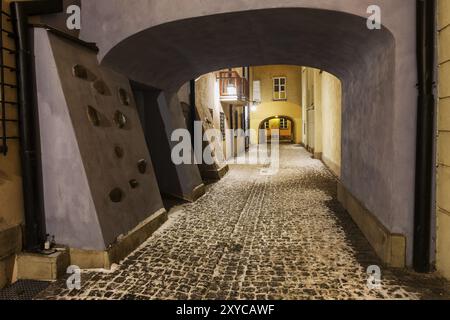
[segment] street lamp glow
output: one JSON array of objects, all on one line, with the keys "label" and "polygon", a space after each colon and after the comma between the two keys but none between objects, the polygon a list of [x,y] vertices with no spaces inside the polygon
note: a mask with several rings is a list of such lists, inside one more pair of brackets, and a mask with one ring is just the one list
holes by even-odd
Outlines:
[{"label": "street lamp glow", "polygon": [[237,94],[237,88],[233,85],[230,84],[227,88],[227,94],[229,95],[236,96]]}]

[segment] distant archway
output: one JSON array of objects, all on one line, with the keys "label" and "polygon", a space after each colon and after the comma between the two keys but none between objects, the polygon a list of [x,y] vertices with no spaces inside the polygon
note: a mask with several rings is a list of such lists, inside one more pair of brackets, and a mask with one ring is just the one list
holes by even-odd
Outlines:
[{"label": "distant archway", "polygon": [[[295,123],[294,119],[288,116],[280,115],[269,117],[261,122],[259,126],[259,130],[266,130],[266,136],[266,141],[270,141],[271,134],[267,130],[271,130],[271,128],[267,128],[265,124],[273,120],[280,120],[281,123],[284,118],[288,123],[287,129],[283,127],[280,123],[278,128],[274,128],[279,130],[279,139],[280,143],[291,143],[295,142],[296,137],[295,132],[296,126],[295,128]],[[258,143],[262,143],[260,134],[258,134]]]}]

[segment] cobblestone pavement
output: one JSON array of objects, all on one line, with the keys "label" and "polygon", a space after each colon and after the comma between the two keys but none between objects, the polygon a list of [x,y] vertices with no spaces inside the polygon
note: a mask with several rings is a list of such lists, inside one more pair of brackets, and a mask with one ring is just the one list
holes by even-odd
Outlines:
[{"label": "cobblestone pavement", "polygon": [[67,291],[64,281],[57,282],[41,294],[38,299],[288,299],[407,299],[448,298],[448,284],[435,276],[421,276],[410,272],[383,269],[381,290],[370,290],[367,286],[367,266],[372,265],[381,265],[371,248],[350,218],[336,200],[336,183],[333,177],[319,161],[311,159],[310,154],[298,146],[281,146],[281,168],[277,176],[260,175],[261,166],[235,165],[223,180],[210,186],[207,194],[195,203],[182,205],[171,213],[169,222],[137,250],[110,272],[88,271],[82,274],[82,290]]}]

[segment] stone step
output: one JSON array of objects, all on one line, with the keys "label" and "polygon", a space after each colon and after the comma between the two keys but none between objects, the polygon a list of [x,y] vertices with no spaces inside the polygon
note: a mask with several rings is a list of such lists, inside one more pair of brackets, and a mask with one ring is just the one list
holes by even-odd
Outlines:
[{"label": "stone step", "polygon": [[30,280],[51,281],[55,281],[66,273],[66,271],[70,264],[70,256],[68,250],[58,251],[49,255],[30,253],[21,253],[17,255],[17,275],[19,280]]}]

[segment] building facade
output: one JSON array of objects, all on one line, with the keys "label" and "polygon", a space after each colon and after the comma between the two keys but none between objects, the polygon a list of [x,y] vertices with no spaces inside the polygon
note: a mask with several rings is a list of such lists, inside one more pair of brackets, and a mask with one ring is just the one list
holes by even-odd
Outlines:
[{"label": "building facade", "polygon": [[339,79],[327,72],[316,69],[304,67],[302,70],[302,91],[303,121],[302,125],[303,131],[303,138],[302,142],[309,151],[314,154],[315,158],[320,159],[331,169],[336,176],[340,177],[341,173],[341,149],[342,143],[341,139],[342,125],[342,85]]},{"label": "building facade", "polygon": [[246,67],[241,67],[222,70],[215,72],[209,73],[198,78],[195,82],[195,88],[196,108],[199,120],[207,124],[211,124],[210,128],[220,131],[221,136],[222,152],[221,159],[226,160],[237,156],[248,150],[248,140],[246,136],[248,125],[249,97],[249,82],[248,77],[250,68]]},{"label": "building facade", "polygon": [[[264,129],[267,135],[278,128],[287,142],[302,143],[316,158],[320,158],[340,180],[340,199],[386,264],[411,268],[413,261],[415,165],[417,87],[416,26],[416,0],[376,1],[382,7],[384,28],[375,32],[366,29],[368,0],[348,0],[344,6],[340,0],[298,0],[294,6],[290,0],[224,2],[219,5],[214,0],[197,3],[178,1],[176,9],[170,1],[136,1],[132,7],[122,1],[84,1],[63,1],[65,9],[69,3],[82,3],[83,27],[79,32],[59,33],[35,24],[31,32],[35,35],[36,84],[47,96],[38,95],[37,104],[42,116],[43,156],[47,161],[43,167],[47,230],[58,235],[57,240],[71,248],[71,259],[85,267],[105,267],[128,252],[155,229],[148,218],[165,216],[161,194],[169,194],[193,202],[206,191],[202,180],[213,171],[222,172],[222,163],[206,169],[191,164],[171,166],[170,155],[175,143],[169,135],[178,128],[187,128],[195,117],[209,125],[201,129],[215,128],[223,132],[227,129]],[[25,228],[23,191],[16,100],[15,74],[3,67],[2,86],[0,181],[0,287],[17,279],[17,257],[22,252]],[[436,267],[440,273],[450,278],[449,158],[450,9],[448,0],[438,0],[439,76],[436,207],[436,249]],[[244,151],[235,147],[260,142],[259,136],[234,136],[223,147],[224,153],[234,157]],[[66,13],[38,20],[65,31]],[[3,65],[15,68],[14,56],[3,50]],[[248,79],[248,98],[237,89],[239,79]],[[6,36],[2,38],[3,48],[15,48],[14,39]],[[68,148],[76,166],[66,171]],[[81,198],[90,200],[81,210],[72,206]],[[195,80],[195,101],[185,82]],[[2,18],[3,29],[11,30],[10,20]],[[65,136],[56,134],[63,118]],[[3,11],[9,12],[8,0],[2,1]],[[228,66],[257,66],[229,70]],[[72,188],[66,182],[83,180]],[[64,113],[51,112],[57,104]],[[87,65],[95,77],[78,65]],[[49,137],[65,138],[56,144]],[[96,43],[98,51],[93,52],[91,42]],[[255,27],[247,28],[250,17]],[[226,41],[235,44],[224,49]],[[62,168],[60,175],[53,168]]]},{"label": "building facade", "polygon": [[438,0],[438,38],[439,54],[438,63],[439,67],[438,106],[438,133],[437,146],[438,154],[437,159],[438,164],[437,175],[437,254],[437,269],[441,274],[450,279],[450,210],[450,144],[450,2],[445,0]]},{"label": "building facade", "polygon": [[258,131],[262,129],[267,130],[265,137],[270,137],[272,128],[280,131],[280,140],[289,142],[298,143],[302,142],[302,132],[301,127],[302,119],[301,96],[301,67],[284,65],[271,65],[267,66],[259,66],[250,68],[251,89],[250,128],[252,129],[251,144],[257,144],[261,142],[261,138]]},{"label": "building facade", "polygon": [[[0,139],[0,158],[0,202],[1,206],[0,213],[0,288],[15,280],[14,273],[16,254],[22,251],[22,227],[24,222],[21,163],[20,156],[20,144],[18,139],[10,139],[6,140]],[[2,103],[0,118],[5,118],[11,120],[18,120],[17,95],[17,91],[15,87],[2,85],[1,92],[1,100],[6,103]],[[14,137],[18,137],[18,122],[14,121],[2,121],[0,124],[0,136]],[[1,83],[6,84],[16,84],[16,74],[7,69],[2,69]],[[2,64],[13,67],[15,67],[15,55],[2,49]],[[4,34],[2,36],[2,47],[15,49],[15,43],[13,39]],[[2,29],[12,31],[12,25],[7,15],[2,14]],[[9,14],[9,0],[2,2],[2,11]]]}]

